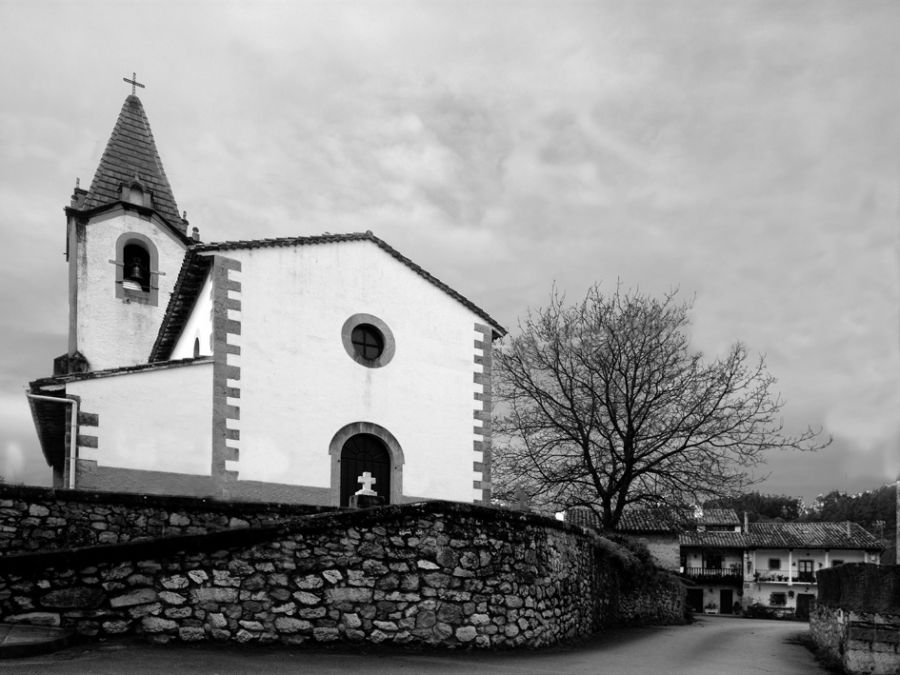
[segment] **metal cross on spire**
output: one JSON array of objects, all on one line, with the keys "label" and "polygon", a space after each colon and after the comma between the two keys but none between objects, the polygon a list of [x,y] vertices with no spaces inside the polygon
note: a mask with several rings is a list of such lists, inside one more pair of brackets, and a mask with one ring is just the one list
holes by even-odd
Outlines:
[{"label": "metal cross on spire", "polygon": [[136,87],[145,88],[144,84],[137,82],[136,77],[136,73],[133,73],[132,78],[133,79],[123,78],[123,82],[124,81],[132,85],[132,95],[136,95]]}]

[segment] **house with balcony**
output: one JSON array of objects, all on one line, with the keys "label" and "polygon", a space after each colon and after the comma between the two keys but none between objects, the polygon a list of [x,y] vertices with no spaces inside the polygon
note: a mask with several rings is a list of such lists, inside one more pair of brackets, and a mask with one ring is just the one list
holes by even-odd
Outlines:
[{"label": "house with balcony", "polygon": [[772,522],[750,524],[746,533],[745,570],[743,589],[743,606],[760,605],[781,614],[790,614],[802,618],[808,617],[811,603],[817,596],[816,573],[822,569],[848,563],[870,563],[879,564],[882,547],[879,540],[859,525],[851,522]]},{"label": "house with balcony", "polygon": [[730,509],[697,509],[691,522],[692,528],[681,533],[679,537],[681,573],[695,584],[687,589],[687,604],[692,611],[731,614],[739,611],[741,604],[745,547],[746,543],[737,513]]},{"label": "house with balcony", "polygon": [[816,573],[821,569],[851,562],[879,563],[881,546],[877,539],[858,524],[849,522],[790,522],[744,523],[742,528],[736,513],[728,510],[712,510],[695,516],[695,529],[682,532],[679,536],[682,575],[693,584],[687,591],[688,607],[696,612],[732,614],[752,606],[763,607],[780,615],[808,616],[811,603],[817,596]]}]

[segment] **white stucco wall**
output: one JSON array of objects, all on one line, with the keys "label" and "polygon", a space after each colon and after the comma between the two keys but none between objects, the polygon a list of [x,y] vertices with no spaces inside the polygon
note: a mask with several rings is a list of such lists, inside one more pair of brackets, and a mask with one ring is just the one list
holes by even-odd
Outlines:
[{"label": "white stucco wall", "polygon": [[69,382],[66,393],[80,397],[80,411],[99,415],[99,427],[84,429],[82,433],[97,434],[98,448],[79,447],[79,458],[96,461],[100,466],[204,475],[209,475],[211,465],[212,363],[207,362],[172,368],[147,370],[126,374]]},{"label": "white stucco wall", "polygon": [[[788,610],[796,608],[797,594],[817,595],[817,584],[799,580],[799,560],[813,560],[813,573],[832,566],[836,560],[845,563],[876,561],[877,555],[870,560],[863,550],[847,550],[795,549],[789,553],[788,549],[758,549],[748,554],[752,564],[752,571],[745,574],[744,592],[745,596],[744,601],[745,607],[755,603],[769,606],[772,593],[785,593],[785,604],[781,608]],[[780,569],[770,568],[770,559],[780,559]],[[792,577],[791,584],[787,582],[788,575]],[[784,580],[777,580],[778,575],[782,576]]]},{"label": "white stucco wall", "polygon": [[213,304],[212,293],[212,276],[208,273],[194,306],[170,357],[171,360],[190,358],[194,356],[194,343],[195,339],[199,340],[200,356],[207,356],[212,354],[212,324],[211,313]]},{"label": "white stucco wall", "polygon": [[[379,424],[394,435],[404,451],[403,495],[472,502],[473,498],[473,355],[477,315],[368,241],[303,246],[227,251],[222,253],[241,262],[241,312],[232,314],[241,321],[240,358],[228,362],[240,366],[240,460],[228,466],[239,471],[239,478],[329,488],[331,484],[330,440],[346,424],[361,421]],[[389,326],[397,346],[392,362],[381,368],[367,368],[353,361],[342,346],[341,330],[346,318],[358,313],[374,314]]]},{"label": "white stucco wall", "polygon": [[[168,229],[128,211],[116,209],[100,215],[86,225],[84,240],[77,246],[70,246],[70,255],[77,255],[77,317],[76,322],[77,348],[88,360],[92,370],[97,370],[146,363],[155,339],[181,264],[185,248]],[[116,297],[116,266],[112,263],[116,258],[116,242],[121,235],[129,232],[145,235],[155,243],[159,257],[159,269],[166,273],[158,277],[158,305],[152,306]]]}]

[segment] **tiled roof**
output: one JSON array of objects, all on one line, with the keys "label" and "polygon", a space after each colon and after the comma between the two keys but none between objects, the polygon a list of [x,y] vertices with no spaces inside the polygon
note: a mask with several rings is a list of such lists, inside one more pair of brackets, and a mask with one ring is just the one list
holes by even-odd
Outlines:
[{"label": "tiled roof", "polygon": [[747,547],[747,535],[740,532],[714,531],[706,531],[700,532],[692,531],[684,532],[679,535],[679,544],[684,547],[726,548],[733,549],[742,549]]},{"label": "tiled roof", "polygon": [[684,521],[671,511],[667,511],[651,509],[643,509],[639,510],[633,510],[623,513],[616,528],[617,532],[632,533],[678,533],[686,527]]},{"label": "tiled roof", "polygon": [[150,356],[151,361],[164,360],[168,358],[188,318],[210,263],[208,254],[223,251],[275,247],[288,247],[359,241],[369,241],[412,270],[421,277],[449,295],[479,316],[491,326],[494,337],[502,337],[507,331],[486,312],[367,230],[363,233],[331,234],[312,236],[217,242],[193,245],[188,249],[163,321]]},{"label": "tiled roof", "polygon": [[735,511],[731,509],[704,509],[700,517],[695,518],[696,524],[701,525],[706,525],[710,526],[715,525],[737,526],[741,524],[740,520]]},{"label": "tiled roof", "polygon": [[842,549],[861,549],[874,550],[883,548],[878,539],[854,522],[792,522],[790,523],[751,523],[748,545],[755,548],[819,548]]},{"label": "tiled roof", "polygon": [[40,378],[29,383],[29,391],[33,393],[46,394],[45,388],[57,388],[69,382],[99,379],[108,377],[141,372],[164,370],[184,366],[201,365],[205,363],[211,363],[212,356],[200,356],[168,361],[152,363],[144,363],[83,372],[76,372]]},{"label": "tiled roof", "polygon": [[85,210],[90,210],[121,201],[121,184],[129,185],[137,178],[144,187],[152,192],[153,207],[167,222],[174,229],[186,236],[187,224],[181,217],[154,141],[150,126],[141,102],[137,96],[131,94],[126,99],[92,181],[91,186],[79,207]]},{"label": "tiled roof", "polygon": [[212,256],[198,255],[193,246],[187,251],[156,338],[148,360],[151,362],[168,360],[174,348],[200,292],[212,262]]}]

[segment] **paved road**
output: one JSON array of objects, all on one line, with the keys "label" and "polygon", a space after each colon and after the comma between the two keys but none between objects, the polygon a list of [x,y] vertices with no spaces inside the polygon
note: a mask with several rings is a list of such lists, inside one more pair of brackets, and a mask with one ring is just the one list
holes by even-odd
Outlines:
[{"label": "paved road", "polygon": [[374,674],[443,674],[602,675],[735,675],[773,673],[780,675],[826,674],[806,648],[793,642],[807,631],[807,624],[719,617],[704,617],[691,626],[617,629],[579,647],[547,649],[528,652],[463,652],[435,654],[353,654],[268,647],[252,649],[221,648],[209,645],[153,646],[132,642],[73,647],[50,656],[0,661],[0,672],[6,673],[134,675],[153,672],[168,675],[185,672],[222,675],[252,673],[292,673],[326,675],[353,673]]}]

